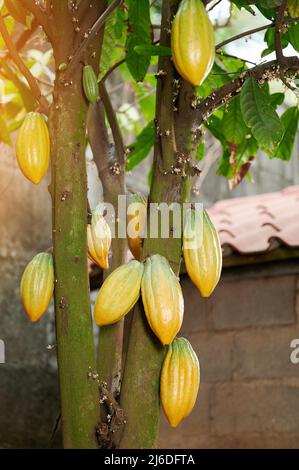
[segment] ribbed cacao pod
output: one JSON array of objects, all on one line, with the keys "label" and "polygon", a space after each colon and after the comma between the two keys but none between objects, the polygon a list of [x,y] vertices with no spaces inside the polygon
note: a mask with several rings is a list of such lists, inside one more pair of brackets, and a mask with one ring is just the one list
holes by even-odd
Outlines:
[{"label": "ribbed cacao pod", "polygon": [[288,0],[287,3],[287,9],[290,16],[290,17],[294,18],[298,18],[299,16],[299,0]]},{"label": "ribbed cacao pod", "polygon": [[140,260],[143,234],[146,222],[147,210],[147,202],[146,198],[138,194],[134,194],[129,197],[128,216],[128,241],[129,247],[136,260]]},{"label": "ribbed cacao pod", "polygon": [[208,75],[213,65],[215,52],[214,35],[213,27],[206,12],[204,5],[200,0],[182,0],[180,4],[172,25],[171,44],[174,63],[177,70],[182,77],[194,86],[200,85]]},{"label": "ribbed cacao pod", "polygon": [[160,382],[160,394],[163,410],[169,422],[172,427],[177,427],[180,422],[190,414],[195,404],[200,384],[200,368],[197,356],[188,340],[184,338],[178,338],[170,345],[162,367]]},{"label": "ribbed cacao pod", "polygon": [[25,310],[29,318],[32,322],[38,321],[46,311],[49,305],[54,289],[54,272],[52,255],[47,253],[39,253],[32,259],[26,267],[22,276],[20,288],[22,302]]},{"label": "ribbed cacao pod", "polygon": [[16,143],[16,150],[17,160],[21,170],[28,179],[35,184],[39,183],[46,173],[48,169],[50,158],[50,142],[48,128],[44,118],[42,114],[35,112],[29,112],[26,116],[19,131]]},{"label": "ribbed cacao pod", "polygon": [[99,86],[97,80],[93,67],[89,65],[83,67],[83,87],[85,95],[88,101],[93,104],[95,103],[98,97],[99,93]]},{"label": "ribbed cacao pod", "polygon": [[137,301],[140,295],[140,289],[144,266],[139,261],[133,260],[126,264],[121,266],[115,270],[107,277],[102,286],[97,297],[94,310],[94,315],[96,323],[100,326],[109,325],[115,323],[125,316],[133,307]]},{"label": "ribbed cacao pod", "polygon": [[221,246],[217,232],[206,211],[204,210],[200,217],[192,208],[187,215],[184,227],[183,246],[183,250],[185,263],[188,274],[192,281],[197,287],[203,297],[209,297],[212,293],[218,283],[220,277],[222,266],[222,253]]},{"label": "ribbed cacao pod", "polygon": [[4,0],[5,5],[9,13],[16,21],[29,27],[30,27],[30,14],[28,10],[22,6],[21,1],[15,0]]},{"label": "ribbed cacao pod", "polygon": [[88,254],[89,258],[97,264],[104,269],[109,269],[109,251],[111,244],[111,232],[110,228],[105,219],[97,207],[92,213],[91,224],[88,224],[87,229]]},{"label": "ribbed cacao pod", "polygon": [[148,322],[151,328],[164,346],[171,343],[180,329],[183,321],[184,303],[180,282],[174,273],[165,257],[158,255],[153,255],[146,260],[141,286],[143,305]]}]

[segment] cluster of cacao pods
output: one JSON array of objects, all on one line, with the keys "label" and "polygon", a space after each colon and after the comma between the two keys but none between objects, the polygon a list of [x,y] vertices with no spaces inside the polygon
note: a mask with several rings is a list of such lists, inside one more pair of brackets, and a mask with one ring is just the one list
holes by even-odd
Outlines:
[{"label": "cluster of cacao pods", "polygon": [[182,0],[180,4],[172,25],[171,42],[172,55],[175,66],[179,74],[190,83],[195,86],[201,85],[209,73],[213,65],[215,52],[214,35],[213,27],[201,0]]}]

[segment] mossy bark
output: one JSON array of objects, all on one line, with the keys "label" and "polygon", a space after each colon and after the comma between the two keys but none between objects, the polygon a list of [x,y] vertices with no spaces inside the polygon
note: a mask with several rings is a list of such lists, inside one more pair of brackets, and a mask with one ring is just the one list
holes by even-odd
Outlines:
[{"label": "mossy bark", "polygon": [[[160,57],[158,70],[165,72],[160,75],[157,92],[156,115],[157,136],[155,147],[153,180],[149,202],[158,203],[164,202],[170,204],[174,202],[181,204],[189,199],[190,189],[189,163],[183,164],[181,173],[176,175],[172,170],[180,165],[180,156],[190,155],[192,144],[192,114],[191,103],[194,90],[190,85],[183,83],[179,91],[175,88],[177,75],[169,58]],[[159,384],[160,372],[166,350],[152,333],[146,321],[141,300],[135,308],[132,324],[121,394],[121,405],[127,415],[127,424],[121,442],[121,448],[153,448],[157,447],[160,415]],[[142,258],[158,253],[167,258],[176,274],[179,273],[181,258],[181,238],[148,238],[144,240]],[[179,0],[164,0],[163,5],[161,33],[161,45],[166,46],[170,45],[169,27],[178,6]],[[161,226],[161,214],[159,224]]]}]

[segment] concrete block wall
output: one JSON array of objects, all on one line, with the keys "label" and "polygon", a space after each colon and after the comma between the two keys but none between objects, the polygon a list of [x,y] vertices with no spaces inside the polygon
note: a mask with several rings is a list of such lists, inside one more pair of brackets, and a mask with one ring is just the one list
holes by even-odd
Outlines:
[{"label": "concrete block wall", "polygon": [[210,299],[201,299],[196,289],[186,276],[182,279],[185,301],[185,320],[182,334],[190,340],[199,358],[201,365],[201,386],[198,400],[194,411],[176,430],[171,429],[163,416],[160,440],[160,446],[167,448],[271,448],[279,447],[299,448],[299,365],[292,364],[290,358],[291,351],[290,344],[292,340],[299,337],[299,277],[295,272],[279,274],[279,265],[276,264],[275,275],[271,276],[272,268],[265,269],[261,277],[258,267],[255,275],[247,276],[245,267],[232,276],[232,271],[223,273],[222,281]]},{"label": "concrete block wall", "polygon": [[55,351],[48,351],[47,344],[53,343],[54,323],[53,314],[49,313],[37,324],[31,324],[24,313],[20,300],[19,289],[20,280],[25,266],[35,254],[51,246],[51,219],[50,196],[47,188],[48,182],[46,178],[40,185],[35,186],[25,179],[17,166],[14,153],[4,145],[0,145],[1,162],[0,183],[0,338],[5,344],[5,364],[0,364],[0,448],[41,447],[49,447],[51,433],[59,412],[55,363]]}]

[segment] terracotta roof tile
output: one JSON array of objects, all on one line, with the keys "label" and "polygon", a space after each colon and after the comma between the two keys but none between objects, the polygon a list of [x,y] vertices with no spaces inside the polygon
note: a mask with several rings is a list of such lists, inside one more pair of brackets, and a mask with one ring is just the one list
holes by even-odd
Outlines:
[{"label": "terracotta roof tile", "polygon": [[217,229],[220,237],[221,243],[224,248],[229,246],[234,250],[244,254],[262,252],[270,250],[277,246],[277,244],[283,244],[292,247],[299,247],[299,186],[291,186],[280,192],[263,194],[254,196],[223,200],[218,202],[208,210],[209,214]]}]

